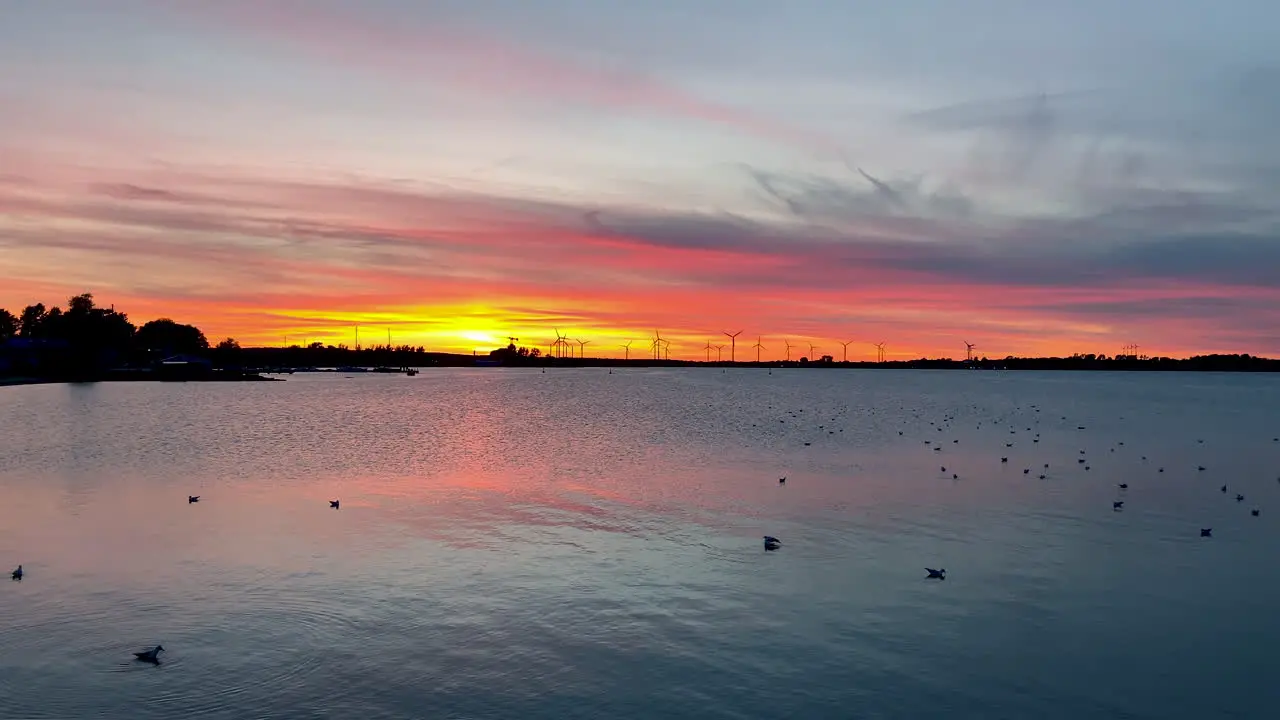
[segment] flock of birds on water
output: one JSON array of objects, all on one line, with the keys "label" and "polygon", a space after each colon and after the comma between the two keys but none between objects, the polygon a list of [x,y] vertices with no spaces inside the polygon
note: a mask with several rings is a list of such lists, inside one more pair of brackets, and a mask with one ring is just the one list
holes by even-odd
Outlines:
[{"label": "flock of birds on water", "polygon": [[[166,650],[161,644],[154,647],[147,650],[134,652],[133,654],[136,661],[156,665],[160,665],[159,653]],[[24,577],[25,573],[21,563],[11,574],[12,581],[21,581]],[[188,495],[187,500],[189,505],[199,502],[202,497],[199,495]],[[333,509],[340,509],[340,500],[329,500],[329,507]]]},{"label": "flock of birds on water", "polygon": [[[150,649],[132,653],[136,661],[159,665],[159,654],[165,650],[160,644]],[[928,424],[939,433],[948,429],[957,421],[955,414],[944,415],[941,423],[932,421]],[[763,539],[764,549],[768,551],[779,550],[783,542],[775,536],[765,535]],[[945,568],[926,568],[926,579],[945,580],[947,572]],[[1081,449],[1076,463],[1086,471],[1091,469],[1086,451]],[[933,440],[923,440],[924,445],[931,447],[934,452],[942,452],[944,444]],[[21,581],[25,575],[21,564],[10,574],[13,581]],[[1032,426],[1025,426],[1025,432],[1034,432],[1031,442],[1038,445],[1041,438],[1040,433],[1034,431]],[[1112,500],[1112,510],[1118,512],[1124,510],[1125,500]],[[1199,537],[1212,538],[1213,527],[1200,527]],[[198,495],[187,495],[188,504],[198,503],[202,497]],[[1122,493],[1130,488],[1128,482],[1119,482],[1117,490]],[[329,508],[340,509],[340,499],[329,500]],[[1017,423],[1009,423],[1009,435],[1018,434]],[[827,430],[828,434],[836,435],[837,429],[827,429],[824,424],[818,426],[818,430]],[[1235,493],[1236,503],[1241,503],[1246,499],[1243,494]],[[1260,508],[1254,507],[1250,512],[1253,517],[1260,517]],[[1030,408],[1036,415],[1041,412],[1040,406],[1032,404]],[[1109,449],[1114,454],[1117,448],[1126,444],[1121,441]],[[1219,488],[1222,494],[1228,494],[1229,487],[1225,484]],[[778,479],[779,485],[785,486],[788,477],[784,476]],[[1009,456],[1000,457],[1000,464],[1009,464]],[[1022,475],[1032,474],[1032,467],[1024,467]],[[952,480],[960,480],[958,472],[951,472]],[[794,420],[799,418],[795,410],[788,413]],[[1005,442],[1005,448],[1014,448],[1015,442]],[[1198,472],[1206,471],[1205,465],[1197,465]],[[1047,478],[1047,473],[1042,472],[1037,475],[1042,480]],[[939,471],[945,474],[949,471],[944,464]],[[1044,463],[1042,469],[1046,471],[1050,468],[1050,463]],[[1086,426],[1080,425],[1076,429],[1080,431],[1086,430]],[[1274,437],[1272,443],[1280,443],[1280,437]],[[1166,469],[1162,466],[1156,470],[1163,474]],[[898,436],[904,436],[905,431],[899,429]],[[951,443],[959,444],[960,440],[956,437]],[[1004,418],[994,422],[998,427]],[[1144,455],[1140,459],[1146,463],[1148,458]],[[804,446],[811,446],[813,442],[804,442]],[[982,423],[978,422],[977,429],[982,429]],[[1201,439],[1197,443],[1203,444],[1205,440]],[[1066,421],[1066,415],[1060,419]],[[1033,424],[1039,424],[1037,419]]]},{"label": "flock of birds on water", "polygon": [[[929,425],[938,432],[943,432],[948,429],[957,421],[955,414],[946,414],[941,423],[930,421]],[[764,550],[769,551],[778,550],[783,544],[776,536],[764,535]],[[946,568],[926,568],[926,579],[946,580]],[[1080,449],[1076,464],[1086,471],[1092,470],[1085,449]],[[933,440],[924,440],[923,444],[931,447],[934,452],[942,452],[944,444]],[[1125,499],[1112,500],[1112,511],[1119,512],[1124,509]],[[1031,432],[1035,434],[1031,440],[1033,444],[1039,444],[1041,437],[1040,433],[1034,431],[1032,426],[1025,426],[1025,432]],[[1213,527],[1200,527],[1199,536],[1205,538],[1212,538]],[[1129,482],[1121,482],[1116,485],[1121,493],[1129,489]],[[1009,435],[1016,435],[1018,424],[1009,422]],[[1251,517],[1259,517],[1261,512],[1260,508],[1254,507],[1250,511]],[[835,434],[837,429],[827,429],[825,425],[818,425],[818,430],[827,430],[828,434]],[[1038,415],[1042,411],[1038,405],[1031,404],[1029,409]],[[1115,453],[1117,448],[1125,445],[1124,441],[1120,441],[1110,449],[1110,453]],[[1243,503],[1245,496],[1240,493],[1235,493],[1236,503]],[[1025,467],[1022,471],[1022,475],[1031,475],[1032,467]],[[1228,485],[1224,484],[1219,489],[1222,494],[1228,494]],[[1000,457],[1000,464],[1009,464],[1009,456]],[[1040,480],[1048,479],[1047,472],[1042,472],[1037,475]],[[788,413],[792,419],[800,419],[795,410]],[[1205,472],[1207,468],[1203,465],[1197,465],[1197,472]],[[784,476],[777,481],[781,485],[785,485],[788,477]],[[959,474],[952,471],[951,476],[953,480],[960,480]],[[1005,442],[1005,448],[1014,448],[1015,442]],[[949,471],[943,464],[940,468],[940,473],[945,474]],[[1086,431],[1086,426],[1080,425],[1075,427],[1079,431]],[[1050,467],[1050,463],[1044,463],[1042,470],[1047,471]],[[1161,465],[1156,472],[1164,474],[1165,468]],[[1273,437],[1272,443],[1280,443],[1280,437]],[[897,436],[904,436],[905,431],[899,430]],[[960,440],[956,437],[951,443],[959,444]],[[1141,459],[1144,463],[1149,460],[1144,454]],[[804,442],[804,446],[811,446],[813,442]],[[1067,421],[1067,416],[1061,416],[1061,421]],[[982,423],[978,422],[977,429],[982,429]],[[1203,444],[1205,440],[1199,439],[1197,444]],[[998,428],[1002,420],[995,421]],[[1040,422],[1036,420],[1032,423],[1037,426]],[[778,421],[785,423],[785,418]],[[1276,480],[1280,484],[1280,476]]]}]

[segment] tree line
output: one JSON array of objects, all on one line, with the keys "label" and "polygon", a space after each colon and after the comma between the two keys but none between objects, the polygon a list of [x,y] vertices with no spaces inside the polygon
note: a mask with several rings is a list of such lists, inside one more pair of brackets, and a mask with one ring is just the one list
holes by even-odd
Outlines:
[{"label": "tree line", "polygon": [[0,344],[22,351],[18,363],[34,364],[42,374],[80,374],[133,363],[144,363],[176,355],[188,355],[228,360],[239,352],[240,346],[234,338],[226,338],[212,348],[203,332],[195,326],[160,317],[136,327],[122,311],[96,305],[92,293],[83,293],[69,299],[65,308],[38,303],[26,306],[18,315],[0,307]]}]

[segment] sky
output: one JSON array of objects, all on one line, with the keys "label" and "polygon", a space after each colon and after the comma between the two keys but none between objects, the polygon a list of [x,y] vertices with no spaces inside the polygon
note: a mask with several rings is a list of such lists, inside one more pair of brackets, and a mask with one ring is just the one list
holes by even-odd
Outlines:
[{"label": "sky", "polygon": [[964,357],[966,341],[986,356],[1117,353],[1130,344],[1153,356],[1235,351],[1280,356],[1280,46],[1273,41],[1280,5],[1268,0],[902,0],[892,3],[731,0],[0,0],[0,308],[58,302],[85,291],[143,321],[166,316],[247,345],[320,342],[396,342],[469,353],[506,345],[509,335],[545,350],[558,331],[585,344],[587,356],[645,355],[656,330],[669,340],[671,358],[701,359],[739,330],[737,359],[781,359],[786,352],[872,360],[881,341],[888,358]]}]

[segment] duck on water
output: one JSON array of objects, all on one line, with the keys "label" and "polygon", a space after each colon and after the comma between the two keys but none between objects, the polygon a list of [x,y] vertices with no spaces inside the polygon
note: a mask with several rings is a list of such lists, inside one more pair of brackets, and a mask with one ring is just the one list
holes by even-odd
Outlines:
[{"label": "duck on water", "polygon": [[155,664],[159,664],[158,654],[165,650],[161,645],[157,645],[153,649],[134,653],[136,660]]}]

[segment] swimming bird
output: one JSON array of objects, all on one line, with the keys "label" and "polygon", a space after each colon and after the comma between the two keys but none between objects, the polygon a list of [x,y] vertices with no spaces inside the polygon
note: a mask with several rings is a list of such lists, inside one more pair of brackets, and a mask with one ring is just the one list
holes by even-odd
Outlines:
[{"label": "swimming bird", "polygon": [[1198,466],[1198,471],[1204,471],[1206,467],[1202,466]]},{"label": "swimming bird", "polygon": [[1260,511],[1258,509],[1254,509],[1250,512],[1252,516],[1256,517],[1260,515]]},{"label": "swimming bird", "polygon": [[766,550],[775,550],[781,546],[781,541],[775,537],[771,536],[763,536],[764,546]]},{"label": "swimming bird", "polygon": [[190,495],[189,494],[188,499],[189,504],[198,502],[200,498],[200,496],[196,495]]},{"label": "swimming bird", "polygon": [[946,468],[947,467],[943,466],[940,468],[940,472],[946,472]]},{"label": "swimming bird", "polygon": [[1200,528],[1200,537],[1211,537],[1212,528]]},{"label": "swimming bird", "polygon": [[928,574],[927,579],[936,579],[945,580],[945,574],[946,572],[945,568],[939,569],[925,568]]},{"label": "swimming bird", "polygon": [[1008,458],[1006,457],[1002,457],[1001,460],[1002,463],[1006,463],[1008,462]]},{"label": "swimming bird", "polygon": [[1223,484],[1225,485],[1221,486],[1220,491],[1225,494],[1227,491],[1227,485]]},{"label": "swimming bird", "polygon": [[1113,501],[1113,510],[1118,510],[1123,509],[1124,501]]},{"label": "swimming bird", "polygon": [[158,657],[158,653],[165,650],[161,645],[157,645],[156,647],[150,650],[134,653],[136,660],[157,664],[159,663]]},{"label": "swimming bird", "polygon": [[330,502],[329,500],[330,507],[335,509],[339,509],[340,505],[340,501],[338,500],[331,500]]},{"label": "swimming bird", "polygon": [[1024,474],[1029,474],[1030,471],[1029,468],[1027,468],[1023,470]]},{"label": "swimming bird", "polygon": [[1236,497],[1237,502],[1243,501],[1244,497],[1242,494],[1237,494]]},{"label": "swimming bird", "polygon": [[16,569],[12,571],[11,576],[13,580],[22,580],[24,573],[22,565],[19,565]]},{"label": "swimming bird", "polygon": [[779,479],[779,484],[785,484],[787,479],[785,476],[780,478]]},{"label": "swimming bird", "polygon": [[1128,488],[1128,484],[1126,483],[1119,483],[1118,486],[1121,489],[1126,489]]}]

